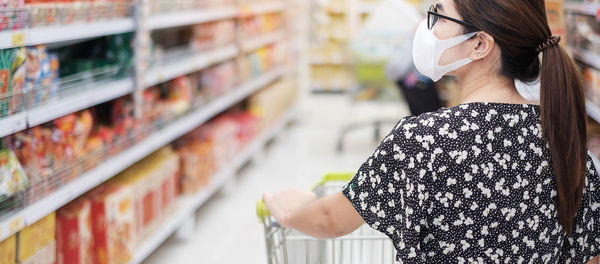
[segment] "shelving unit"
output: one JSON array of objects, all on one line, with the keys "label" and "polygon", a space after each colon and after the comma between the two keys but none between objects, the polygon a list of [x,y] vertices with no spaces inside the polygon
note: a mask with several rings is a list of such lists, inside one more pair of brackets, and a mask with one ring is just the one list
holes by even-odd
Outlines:
[{"label": "shelving unit", "polygon": [[269,33],[267,34],[250,39],[242,41],[242,48],[244,52],[247,52],[252,51],[272,43],[277,42],[282,40],[284,36],[283,32],[278,31],[278,32]]},{"label": "shelving unit", "polygon": [[105,181],[172,141],[180,137],[230,107],[283,75],[285,71],[281,69],[275,69],[238,87],[233,91],[213,101],[200,109],[191,112],[156,132],[132,147],[113,157],[99,166],[85,173],[46,197],[0,220],[0,241],[32,224],[46,215],[54,211]]},{"label": "shelving unit", "polygon": [[23,130],[27,128],[27,113],[23,111],[16,114],[11,115],[7,117],[0,119],[0,137],[4,137],[15,133]]},{"label": "shelving unit", "polygon": [[148,22],[149,29],[152,30],[168,28],[188,25],[197,24],[226,19],[235,17],[238,13],[238,8],[232,6],[230,7],[223,7],[201,10],[196,10],[180,12],[162,14],[151,16]]},{"label": "shelving unit", "polygon": [[234,57],[239,54],[237,46],[232,44],[230,45],[212,50],[189,54],[185,53],[180,56],[171,57],[163,61],[156,62],[156,65],[149,70],[145,78],[145,84],[147,87],[155,85],[182,75],[188,74],[205,68],[219,62],[225,61]]},{"label": "shelving unit", "polygon": [[217,192],[221,189],[228,180],[235,175],[237,171],[265,146],[267,142],[276,137],[284,129],[285,125],[294,119],[296,115],[295,107],[291,107],[278,121],[271,125],[271,127],[264,131],[248,145],[244,149],[234,160],[222,168],[214,175],[212,180],[208,187],[193,195],[183,197],[178,201],[175,212],[166,218],[161,224],[161,228],[144,241],[137,249],[131,264],[139,264],[151,254],[157,248],[172,234],[176,231],[183,222],[193,217],[194,212]]},{"label": "shelving unit", "polygon": [[239,13],[241,16],[256,15],[283,11],[285,7],[285,3],[281,1],[274,1],[270,2],[261,3],[245,4],[241,4]]},{"label": "shelving unit", "polygon": [[573,12],[587,15],[596,16],[600,15],[599,10],[600,12],[600,4],[582,3],[573,3],[565,2],[564,7],[565,11],[569,12]]},{"label": "shelving unit", "polygon": [[600,122],[600,107],[588,100],[586,100],[586,109],[589,116],[597,122]]},{"label": "shelving unit", "polygon": [[120,18],[103,21],[99,21],[91,23],[76,23],[71,25],[43,27],[11,31],[0,32],[0,49],[22,46],[29,46],[53,43],[83,39],[116,34],[135,31],[135,23],[133,18]]},{"label": "shelving unit", "polygon": [[598,55],[588,51],[577,49],[571,49],[574,58],[591,66],[597,69],[600,69],[600,55]]},{"label": "shelving unit", "polygon": [[133,92],[134,86],[132,77],[119,80],[111,81],[95,84],[89,84],[89,89],[85,89],[85,91],[53,101],[51,101],[44,105],[36,107],[27,111],[27,123],[30,127],[39,125],[63,116],[72,113],[115,99]]}]

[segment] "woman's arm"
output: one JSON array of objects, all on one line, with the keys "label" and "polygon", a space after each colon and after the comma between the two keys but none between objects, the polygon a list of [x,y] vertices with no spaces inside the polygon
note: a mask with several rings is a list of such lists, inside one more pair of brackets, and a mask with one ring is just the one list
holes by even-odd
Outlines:
[{"label": "woman's arm", "polygon": [[341,192],[332,195],[317,199],[313,193],[301,191],[297,189],[290,189],[274,194],[264,194],[263,198],[272,216],[283,226],[294,229],[310,236],[318,238],[332,238],[342,236],[350,233],[362,225],[364,221],[350,202]]},{"label": "woman's arm", "polygon": [[596,257],[592,259],[588,262],[586,263],[589,264],[600,264],[600,256],[596,256]]}]

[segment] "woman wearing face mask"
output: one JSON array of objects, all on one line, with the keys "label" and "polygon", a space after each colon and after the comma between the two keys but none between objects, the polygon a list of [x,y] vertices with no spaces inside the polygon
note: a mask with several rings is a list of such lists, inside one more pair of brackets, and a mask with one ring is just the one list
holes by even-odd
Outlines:
[{"label": "woman wearing face mask", "polygon": [[[460,85],[462,102],[459,106],[401,120],[362,167],[352,181],[338,194],[318,199],[311,194],[294,189],[263,196],[273,216],[283,225],[320,238],[335,237],[350,233],[365,222],[391,238],[398,252],[397,259],[400,263],[595,263],[600,253],[600,179],[592,164],[586,149],[586,115],[581,81],[572,60],[559,45],[560,38],[552,35],[547,22],[544,0],[441,0],[428,11],[428,18],[419,25],[414,42],[414,61],[420,72],[436,81],[445,75],[455,75]],[[531,104],[519,95],[515,87],[515,80],[529,82],[541,79],[541,99],[539,105]]]}]

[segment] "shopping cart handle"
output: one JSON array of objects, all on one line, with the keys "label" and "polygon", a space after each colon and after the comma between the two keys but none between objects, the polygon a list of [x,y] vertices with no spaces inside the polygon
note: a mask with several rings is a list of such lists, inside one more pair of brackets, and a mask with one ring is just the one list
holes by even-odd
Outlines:
[{"label": "shopping cart handle", "polygon": [[269,211],[263,199],[257,201],[256,212],[256,214],[263,224],[267,218],[271,216]]},{"label": "shopping cart handle", "polygon": [[323,176],[320,181],[317,182],[310,190],[314,190],[318,187],[326,184],[330,182],[346,182],[350,181],[355,174],[355,173],[342,172],[339,172],[335,173],[329,173]]},{"label": "shopping cart handle", "polygon": [[[328,173],[321,178],[321,180],[316,183],[310,190],[314,190],[318,187],[330,182],[347,182],[351,180],[355,173]],[[271,215],[263,199],[257,201],[256,212],[257,216],[263,224],[266,220]]]}]

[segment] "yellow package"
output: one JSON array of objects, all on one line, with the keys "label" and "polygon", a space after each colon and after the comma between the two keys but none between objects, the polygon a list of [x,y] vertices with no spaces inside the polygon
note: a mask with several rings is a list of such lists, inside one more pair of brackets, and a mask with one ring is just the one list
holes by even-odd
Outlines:
[{"label": "yellow package", "polygon": [[43,218],[19,232],[18,237],[18,257],[19,261],[26,260],[55,241],[55,229],[56,223],[55,214],[53,211],[52,213]]},{"label": "yellow package", "polygon": [[10,237],[1,242],[0,243],[0,263],[13,264],[17,263],[16,262],[16,236],[14,235]]}]

